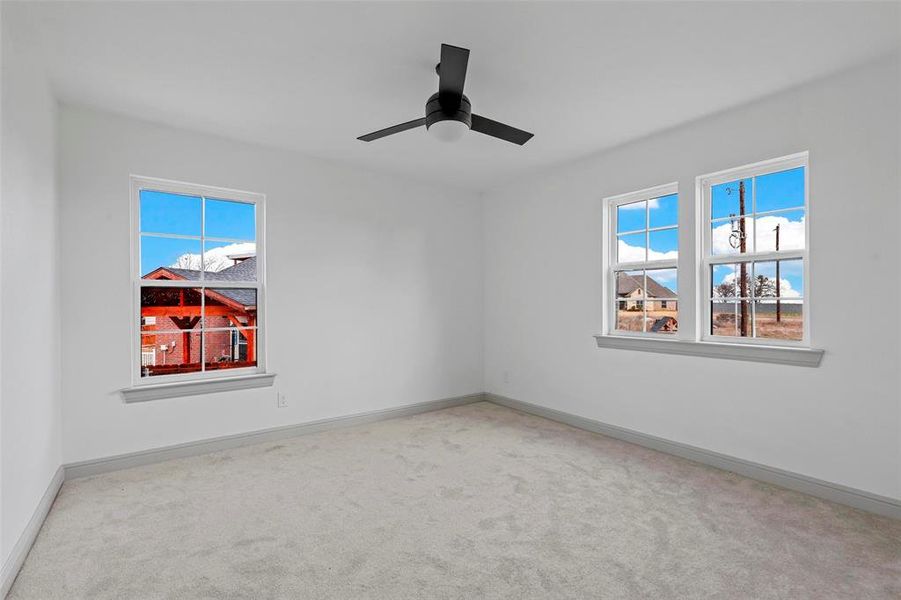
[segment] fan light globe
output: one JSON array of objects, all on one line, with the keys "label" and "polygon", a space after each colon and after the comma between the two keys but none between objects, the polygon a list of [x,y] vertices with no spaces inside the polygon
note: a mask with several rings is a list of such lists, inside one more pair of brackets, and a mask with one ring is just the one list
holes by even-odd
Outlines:
[{"label": "fan light globe", "polygon": [[452,119],[448,119],[432,123],[428,128],[429,133],[435,138],[444,142],[454,142],[462,138],[465,133],[469,128],[466,123]]}]

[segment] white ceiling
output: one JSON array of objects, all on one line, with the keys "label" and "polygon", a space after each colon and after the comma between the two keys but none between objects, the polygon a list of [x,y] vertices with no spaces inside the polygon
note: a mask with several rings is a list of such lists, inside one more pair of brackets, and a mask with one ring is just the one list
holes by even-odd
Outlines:
[{"label": "white ceiling", "polygon": [[[382,171],[474,189],[486,189],[508,179],[580,157],[808,81],[891,52],[899,47],[899,3],[562,3],[388,3],[122,3],[102,3],[32,3],[23,7],[45,51],[54,87],[63,100],[187,128],[298,151]],[[454,145],[438,143],[421,128],[367,144],[356,140],[357,135],[422,116],[426,98],[438,88],[434,69],[441,41],[471,49],[466,91],[477,113],[533,132],[536,136],[523,148],[473,133]]]}]

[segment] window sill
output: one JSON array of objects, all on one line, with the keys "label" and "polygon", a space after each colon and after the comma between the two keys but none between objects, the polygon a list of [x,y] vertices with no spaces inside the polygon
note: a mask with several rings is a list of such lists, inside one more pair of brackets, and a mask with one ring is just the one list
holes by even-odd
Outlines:
[{"label": "window sill", "polygon": [[133,403],[163,399],[238,390],[267,387],[272,386],[276,375],[272,372],[222,378],[203,379],[157,384],[135,386],[122,389],[121,393],[126,403]]},{"label": "window sill", "polygon": [[824,350],[793,347],[752,345],[663,339],[654,339],[624,336],[606,335],[595,335],[598,347],[706,357],[811,367],[819,367]]}]

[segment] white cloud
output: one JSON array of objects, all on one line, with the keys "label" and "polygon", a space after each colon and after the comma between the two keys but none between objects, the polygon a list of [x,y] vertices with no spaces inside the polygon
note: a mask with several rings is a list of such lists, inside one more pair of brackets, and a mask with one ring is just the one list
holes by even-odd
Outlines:
[{"label": "white cloud", "polygon": [[757,218],[757,237],[758,251],[764,250],[769,251],[775,250],[775,227],[779,225],[780,249],[783,250],[804,248],[805,242],[805,221],[803,217],[798,221],[792,221],[783,216],[770,215]]},{"label": "white cloud", "polygon": [[[780,296],[782,299],[799,298],[801,297],[800,292],[794,289],[789,279],[780,278]],[[731,283],[735,282],[737,275],[734,270],[728,272],[721,280],[720,282],[714,284],[723,283]],[[752,285],[750,279],[751,274],[750,265],[748,271],[749,280],[748,285]],[[771,297],[768,297],[767,300],[775,299]]]},{"label": "white cloud", "polygon": [[[211,249],[205,252],[203,263],[206,271],[219,271],[224,269],[233,265],[234,261],[228,258],[228,255],[245,254],[255,254],[257,245],[253,242],[247,242],[245,243],[236,243]],[[187,253],[179,256],[174,263],[168,266],[175,268],[201,270],[201,254]]]},{"label": "white cloud", "polygon": [[[619,205],[619,210],[643,210],[645,206],[643,202],[639,201],[640,202],[628,203],[630,204]],[[655,198],[648,200],[648,208],[652,210],[659,208],[659,198]]]},{"label": "white cloud", "polygon": [[[642,262],[646,260],[644,248],[632,246],[620,239],[618,242],[618,247],[617,262]],[[673,260],[678,258],[678,251],[659,252],[651,249],[648,252],[647,260]]]},{"label": "white cloud", "polygon": [[[798,221],[791,221],[786,216],[770,215],[757,218],[756,226],[758,251],[775,251],[775,228],[779,224],[780,232],[780,250],[797,249],[804,248],[805,242],[805,222],[803,217]],[[727,221],[722,224],[713,228],[711,235],[711,247],[714,255],[731,254],[738,253],[730,244],[730,237],[732,233],[732,224]],[[745,221],[745,229],[750,251],[750,242],[754,231],[755,219],[746,216]]]},{"label": "white cloud", "polygon": [[786,279],[780,279],[780,296],[783,298],[800,298],[801,296],[800,292],[793,289],[790,281]]},{"label": "white cloud", "polygon": [[663,285],[668,285],[676,282],[677,276],[676,269],[662,269],[660,270],[651,270],[647,271],[647,275]]}]

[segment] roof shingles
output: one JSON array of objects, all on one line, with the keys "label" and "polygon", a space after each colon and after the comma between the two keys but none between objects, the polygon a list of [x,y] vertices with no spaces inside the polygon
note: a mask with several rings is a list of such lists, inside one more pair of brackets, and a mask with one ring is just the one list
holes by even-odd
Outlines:
[{"label": "roof shingles", "polygon": [[[208,282],[211,274],[215,275],[211,289],[220,294],[246,307],[255,307],[257,303],[255,288],[214,288],[214,280],[236,282],[256,282],[256,256],[241,261],[225,269],[216,272],[206,271]],[[173,273],[187,280],[196,281],[200,280],[200,270],[165,267],[166,271]]]},{"label": "roof shingles", "polygon": [[644,295],[649,298],[677,298],[676,292],[662,285],[650,276],[643,277],[640,275],[631,275],[625,272],[619,272],[617,275],[617,296],[626,296],[632,293],[636,290],[645,287],[641,279],[647,279],[647,289]]}]

